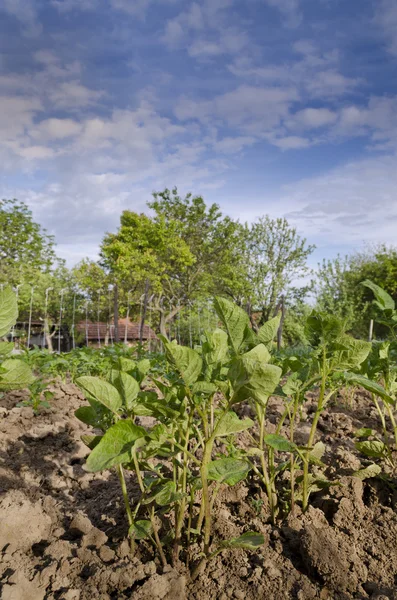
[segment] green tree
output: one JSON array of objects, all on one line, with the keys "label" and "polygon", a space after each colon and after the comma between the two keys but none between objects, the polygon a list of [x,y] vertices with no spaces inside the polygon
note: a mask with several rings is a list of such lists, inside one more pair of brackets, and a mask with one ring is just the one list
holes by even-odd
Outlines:
[{"label": "green tree", "polygon": [[241,225],[238,238],[239,242],[239,249],[234,249],[235,257],[235,269],[229,282],[229,286],[225,291],[231,298],[241,306],[245,306],[254,326],[253,313],[260,313],[259,324],[263,324],[275,314],[279,305],[281,294],[287,295],[290,304],[303,300],[312,285],[308,284],[301,286],[297,285],[299,281],[309,276],[311,272],[306,261],[314,249],[314,245],[307,245],[306,239],[300,237],[295,228],[291,227],[285,218],[272,219],[268,216],[263,216],[253,223]]},{"label": "green tree", "polygon": [[114,234],[110,233],[105,236],[101,246],[101,262],[112,281],[118,284],[119,289],[135,291],[135,302],[139,302],[139,298],[148,282],[151,298],[149,309],[158,314],[159,326],[161,332],[166,336],[166,324],[182,309],[184,273],[189,266],[194,263],[195,258],[184,241],[179,234],[178,223],[174,221],[168,221],[163,217],[155,219],[143,214],[139,214],[129,211],[124,211],[121,216],[121,222],[118,232]]},{"label": "green tree", "polygon": [[37,273],[49,272],[56,261],[54,237],[47,234],[46,230],[34,221],[32,214],[24,202],[2,199],[0,205],[0,283],[8,283],[14,286],[21,283],[35,284]]},{"label": "green tree", "polygon": [[240,242],[241,230],[240,225],[229,217],[222,214],[219,205],[214,204],[207,206],[203,198],[189,193],[183,198],[179,195],[176,187],[171,191],[166,189],[162,192],[153,194],[153,201],[148,203],[149,208],[155,212],[155,222],[160,223],[163,219],[169,225],[176,222],[178,236],[187,245],[194,259],[184,270],[179,279],[180,283],[179,293],[182,300],[204,299],[215,295],[224,290],[231,279],[236,282],[237,278],[233,275],[236,269],[236,255],[240,248]]},{"label": "green tree", "polygon": [[[332,260],[324,261],[318,270],[315,285],[316,302],[319,309],[332,313],[346,320],[348,327],[354,335],[366,337],[368,331],[370,319],[376,317],[376,307],[372,304],[373,297],[371,291],[360,283],[368,279],[381,287],[397,301],[397,248],[379,245],[361,252],[357,252],[343,259],[339,256]],[[375,332],[378,336],[384,333],[381,325],[375,324]]]}]

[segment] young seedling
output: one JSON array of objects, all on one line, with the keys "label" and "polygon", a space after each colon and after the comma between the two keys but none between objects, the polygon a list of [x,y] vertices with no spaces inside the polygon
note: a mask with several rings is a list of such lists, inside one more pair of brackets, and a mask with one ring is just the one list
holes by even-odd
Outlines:
[{"label": "young seedling", "polygon": [[50,406],[49,401],[54,397],[54,393],[48,390],[49,382],[44,380],[43,378],[37,378],[34,382],[30,384],[28,388],[30,396],[30,398],[21,402],[16,405],[19,406],[23,406],[32,408],[35,415],[39,414],[41,408],[49,408]]}]

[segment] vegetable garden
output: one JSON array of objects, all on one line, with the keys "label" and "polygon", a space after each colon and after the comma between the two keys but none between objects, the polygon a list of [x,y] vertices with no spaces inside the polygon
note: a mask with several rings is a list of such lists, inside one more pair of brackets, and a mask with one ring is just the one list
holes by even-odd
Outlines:
[{"label": "vegetable garden", "polygon": [[[359,341],[346,333],[343,321],[332,315],[313,311],[304,324],[310,344],[298,353],[290,349],[277,352],[274,342],[281,316],[273,317],[254,333],[246,311],[222,297],[214,298],[218,325],[202,334],[200,342],[193,349],[161,336],[164,353],[145,355],[144,351],[117,345],[104,349],[80,349],[58,355],[35,349],[15,358],[13,342],[0,342],[0,375],[3,478],[0,533],[2,598],[40,599],[109,598],[396,598],[396,465],[397,449],[396,394],[397,390],[396,343],[397,312],[392,298],[378,286],[366,280],[389,334],[387,341]],[[16,295],[7,287],[0,294],[0,338],[8,333],[17,319]]]}]

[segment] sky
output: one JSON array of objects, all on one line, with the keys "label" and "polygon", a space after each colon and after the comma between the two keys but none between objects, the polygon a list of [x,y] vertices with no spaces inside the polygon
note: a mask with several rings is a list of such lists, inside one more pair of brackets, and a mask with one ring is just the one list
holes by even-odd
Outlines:
[{"label": "sky", "polygon": [[312,262],[361,249],[367,244],[395,244],[397,227],[397,0],[142,0],[0,0],[0,197],[21,199],[31,207],[35,219],[57,238],[58,252],[71,265],[86,256],[95,257],[105,232],[116,231],[122,209],[144,212],[153,192],[177,186],[180,192],[202,195],[207,203],[217,202],[225,213],[241,221],[252,221],[263,214],[286,218],[316,249]]}]

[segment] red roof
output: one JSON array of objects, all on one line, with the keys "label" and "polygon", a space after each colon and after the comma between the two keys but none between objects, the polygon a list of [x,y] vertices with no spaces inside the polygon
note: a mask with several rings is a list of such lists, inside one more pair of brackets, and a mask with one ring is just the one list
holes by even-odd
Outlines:
[{"label": "red roof", "polygon": [[[109,327],[109,324],[103,322],[81,321],[76,324],[76,330],[88,338],[88,340],[92,340],[105,339],[106,335],[114,338],[114,323],[110,323],[110,331],[108,331]],[[140,336],[140,324],[129,321],[128,326],[125,319],[119,319],[119,337],[121,341],[125,339],[126,326],[127,324],[127,340],[139,340]],[[157,339],[157,337],[153,330],[147,325],[145,324],[143,328],[143,340],[153,339]]]}]

